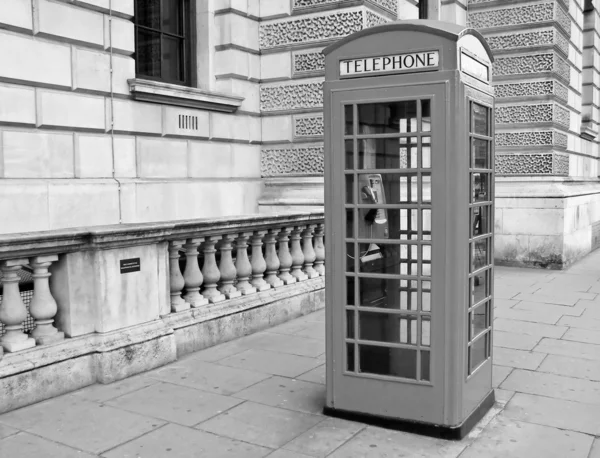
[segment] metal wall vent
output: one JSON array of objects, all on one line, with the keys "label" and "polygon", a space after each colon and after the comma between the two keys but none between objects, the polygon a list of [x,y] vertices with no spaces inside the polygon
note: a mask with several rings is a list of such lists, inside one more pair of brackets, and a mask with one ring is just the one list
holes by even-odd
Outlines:
[{"label": "metal wall vent", "polygon": [[198,117],[196,116],[184,115],[179,115],[179,127],[180,129],[191,130],[198,130]]}]

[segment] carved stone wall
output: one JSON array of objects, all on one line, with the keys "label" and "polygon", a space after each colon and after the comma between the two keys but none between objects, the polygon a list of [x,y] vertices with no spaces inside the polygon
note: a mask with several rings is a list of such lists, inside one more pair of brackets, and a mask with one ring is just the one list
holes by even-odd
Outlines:
[{"label": "carved stone wall", "polygon": [[321,146],[313,146],[311,147],[281,148],[279,149],[263,149],[261,156],[261,176],[266,177],[287,176],[291,175],[298,176],[316,176],[323,175],[324,171],[324,148]]},{"label": "carved stone wall", "polygon": [[565,154],[555,153],[535,153],[523,154],[518,153],[514,154],[496,154],[495,171],[497,175],[553,175],[566,176],[569,172],[569,156]]},{"label": "carved stone wall", "polygon": [[[320,6],[349,3],[353,0],[293,0],[293,4],[292,8],[294,11],[303,10]],[[398,8],[398,4],[397,0],[367,0],[368,2],[392,13],[394,18],[397,16]],[[287,1],[285,0],[277,0],[280,1]]]},{"label": "carved stone wall", "polygon": [[267,49],[294,44],[316,42],[329,39],[340,38],[362,29],[364,20],[363,11],[359,10],[346,11],[329,13],[317,16],[306,17],[302,16],[290,20],[262,23],[259,29],[259,44],[261,49]]},{"label": "carved stone wall", "polygon": [[539,54],[510,57],[502,57],[495,60],[493,67],[493,75],[496,76],[510,75],[547,72],[553,72],[561,76],[568,82],[570,78],[570,69],[569,64],[555,53],[543,53]]},{"label": "carved stone wall", "polygon": [[260,106],[262,112],[293,110],[313,108],[321,108],[323,105],[323,96],[322,91],[324,83],[320,82],[280,84],[265,86],[260,87]]},{"label": "carved stone wall", "polygon": [[523,123],[550,122],[553,120],[553,104],[538,104],[534,105],[496,106],[495,119],[497,124]]},{"label": "carved stone wall", "polygon": [[306,51],[305,50],[299,51],[294,51],[292,54],[292,72],[294,76],[303,74],[304,73],[309,73],[324,72],[324,56],[320,49],[317,51],[312,50]]},{"label": "carved stone wall", "polygon": [[294,138],[315,137],[322,137],[324,134],[324,126],[323,115],[316,115],[311,114],[307,115],[300,115],[294,116]]},{"label": "carved stone wall", "polygon": [[496,99],[515,97],[520,97],[553,95],[567,102],[568,94],[568,89],[563,85],[555,81],[548,80],[544,81],[524,82],[498,84],[494,84]]},{"label": "carved stone wall", "polygon": [[469,23],[471,27],[478,28],[484,28],[535,23],[550,21],[554,20],[554,5],[552,2],[544,3],[507,8],[496,9],[469,13]]}]

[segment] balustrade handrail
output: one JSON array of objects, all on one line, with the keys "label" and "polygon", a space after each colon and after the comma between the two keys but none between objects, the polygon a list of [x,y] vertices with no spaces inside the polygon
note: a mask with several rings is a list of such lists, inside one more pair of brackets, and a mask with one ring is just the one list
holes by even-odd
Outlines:
[{"label": "balustrade handrail", "polygon": [[325,214],[321,212],[303,212],[257,215],[241,215],[222,217],[148,223],[133,223],[22,233],[0,235],[0,260],[4,260],[41,255],[114,248],[147,244],[192,237],[218,235],[233,232],[266,230],[278,226],[323,223]]}]

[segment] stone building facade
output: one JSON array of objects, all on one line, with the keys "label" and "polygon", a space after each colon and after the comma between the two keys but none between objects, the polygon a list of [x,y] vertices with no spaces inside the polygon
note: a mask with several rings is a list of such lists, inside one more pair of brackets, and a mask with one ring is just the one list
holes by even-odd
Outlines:
[{"label": "stone building facade", "polygon": [[496,223],[495,256],[498,262],[549,267],[566,266],[600,245],[600,198],[598,132],[600,120],[600,31],[597,1],[569,0],[429,0],[425,5],[413,0],[188,0],[181,2],[189,8],[190,80],[182,86],[136,75],[136,37],[140,36],[135,0],[1,0],[0,11],[0,212],[3,216],[0,234],[94,225],[158,221],[323,208],[323,114],[322,109],[323,47],[350,33],[393,20],[423,16],[478,28],[495,52],[494,83],[496,94]]}]

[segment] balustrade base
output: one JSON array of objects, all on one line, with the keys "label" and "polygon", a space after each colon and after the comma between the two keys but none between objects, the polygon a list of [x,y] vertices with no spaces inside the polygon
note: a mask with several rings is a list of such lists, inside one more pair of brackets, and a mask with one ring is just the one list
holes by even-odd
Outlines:
[{"label": "balustrade base", "polygon": [[267,291],[271,289],[271,285],[267,284],[262,284],[264,285],[256,286],[255,287],[258,292],[262,292]]},{"label": "balustrade base", "polygon": [[290,278],[282,279],[283,285],[290,285],[294,284],[298,282],[296,278],[294,277],[288,277]]},{"label": "balustrade base", "polygon": [[198,299],[191,302],[190,303],[191,307],[193,308],[197,308],[199,307],[208,305],[209,303],[208,299],[204,298],[200,299]]},{"label": "balustrade base", "polygon": [[284,286],[285,283],[281,280],[279,279],[275,279],[277,280],[269,280],[268,282],[272,288],[277,288],[283,286]]},{"label": "balustrade base", "polygon": [[39,336],[37,336],[34,338],[37,345],[47,345],[55,343],[62,341],[65,337],[64,332],[60,331],[55,333],[47,335]]},{"label": "balustrade base", "polygon": [[257,289],[255,287],[251,287],[246,289],[240,290],[242,294],[243,295],[245,296],[255,294],[257,293]]},{"label": "balustrade base", "polygon": [[221,294],[217,294],[219,295],[212,296],[208,298],[210,304],[213,304],[221,302],[225,300],[227,300],[226,299],[225,295]]},{"label": "balustrade base", "polygon": [[240,297],[242,296],[242,292],[238,291],[233,291],[235,292],[228,292],[224,293],[224,294],[227,299],[231,299]]},{"label": "balustrade base", "polygon": [[308,279],[312,279],[317,278],[320,276],[317,272],[313,272],[309,273],[307,272],[305,273],[308,278]]},{"label": "balustrade base", "polygon": [[[310,278],[309,276],[303,273],[302,274],[296,273],[298,274],[292,274],[296,280],[297,281],[299,282],[307,280]],[[316,276],[315,278],[317,278]]]},{"label": "balustrade base", "polygon": [[14,342],[8,342],[0,341],[0,344],[8,354],[9,353],[16,352],[24,350],[35,347],[36,343],[35,339],[31,338],[26,339]]},{"label": "balustrade base", "polygon": [[171,304],[171,311],[174,312],[179,312],[181,311],[190,309],[191,306],[192,305],[186,302],[181,302],[183,303],[175,304]]}]

